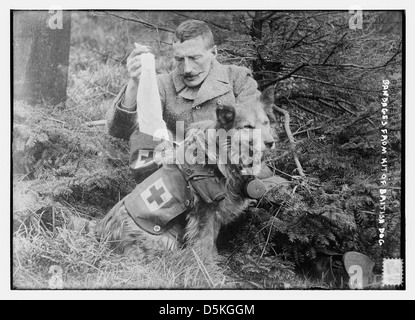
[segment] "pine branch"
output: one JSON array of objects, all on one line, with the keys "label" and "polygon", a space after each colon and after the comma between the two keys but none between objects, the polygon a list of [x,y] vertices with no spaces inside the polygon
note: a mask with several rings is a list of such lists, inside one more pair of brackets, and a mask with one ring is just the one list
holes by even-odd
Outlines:
[{"label": "pine branch", "polygon": [[328,82],[307,77],[303,76],[293,75],[293,78],[298,78],[315,82],[327,85],[328,86],[330,86],[340,88],[347,90],[351,90],[355,91],[371,93],[379,93],[379,90],[367,90],[356,88],[351,87],[347,87],[340,85],[338,85]]},{"label": "pine branch", "polygon": [[347,32],[345,32],[342,36],[339,41],[337,41],[335,45],[334,45],[332,50],[325,59],[323,63],[323,65],[325,65],[329,59],[335,52],[338,47],[339,44],[347,34]]},{"label": "pine branch", "polygon": [[368,67],[359,65],[351,64],[313,64],[310,66],[319,67],[327,67],[344,68],[348,68],[366,70],[373,70],[383,68],[387,66],[399,53],[401,53],[399,49],[388,61],[381,65]]},{"label": "pine branch", "polygon": [[276,84],[276,83],[291,77],[293,75],[302,69],[307,66],[307,64],[303,64],[290,71],[288,74],[281,77],[273,80],[265,84],[261,85],[261,87],[262,89],[272,85]]},{"label": "pine branch", "polygon": [[318,116],[326,118],[330,120],[333,120],[333,118],[324,114],[314,111],[302,105],[295,101],[291,101],[289,100],[290,103],[293,104],[299,108],[318,117]]}]

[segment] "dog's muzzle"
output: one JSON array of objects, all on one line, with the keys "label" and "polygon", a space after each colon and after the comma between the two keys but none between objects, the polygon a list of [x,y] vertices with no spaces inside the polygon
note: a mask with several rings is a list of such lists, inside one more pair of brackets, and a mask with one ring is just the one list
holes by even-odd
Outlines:
[{"label": "dog's muzzle", "polygon": [[245,183],[245,194],[250,198],[254,199],[258,199],[260,198],[264,195],[266,191],[266,187],[264,183],[260,180],[256,178],[252,178]]}]

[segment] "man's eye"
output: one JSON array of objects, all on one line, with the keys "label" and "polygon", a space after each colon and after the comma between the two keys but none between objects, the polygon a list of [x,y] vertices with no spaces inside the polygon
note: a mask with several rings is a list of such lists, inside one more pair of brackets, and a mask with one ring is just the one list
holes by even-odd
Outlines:
[{"label": "man's eye", "polygon": [[246,125],[242,128],[247,129],[254,129],[254,126],[250,125]]},{"label": "man's eye", "polygon": [[202,56],[199,55],[191,57],[192,60],[197,60],[201,58],[201,57]]},{"label": "man's eye", "polygon": [[184,59],[181,57],[175,57],[175,60],[178,62],[180,62]]},{"label": "man's eye", "polygon": [[265,121],[264,121],[263,125],[267,126],[269,123],[269,121],[267,120]]}]

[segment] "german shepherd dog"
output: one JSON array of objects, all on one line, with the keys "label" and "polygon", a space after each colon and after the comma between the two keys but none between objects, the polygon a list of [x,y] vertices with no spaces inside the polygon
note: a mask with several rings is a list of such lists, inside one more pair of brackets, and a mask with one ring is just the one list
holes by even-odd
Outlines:
[{"label": "german shepherd dog", "polygon": [[[241,146],[246,146],[252,153],[253,145],[259,146],[259,158],[261,159],[264,152],[273,147],[274,139],[271,133],[270,121],[276,121],[272,109],[274,102],[274,88],[268,88],[258,97],[239,105],[231,106],[218,106],[216,112],[217,119],[204,121],[192,124],[186,132],[185,148],[200,140],[200,135],[207,137],[209,130],[218,130],[222,129],[229,134],[227,139],[220,139],[215,135],[213,144],[216,148],[215,152],[206,151],[205,156],[214,173],[215,178],[223,189],[225,196],[220,200],[208,203],[191,187],[192,202],[187,210],[173,221],[170,229],[161,235],[153,235],[140,228],[129,215],[122,200],[97,224],[96,231],[97,237],[108,244],[116,253],[133,254],[143,254],[154,251],[179,248],[185,245],[200,246],[207,255],[217,259],[216,240],[221,226],[231,222],[244,211],[252,200],[247,195],[244,189],[248,180],[253,179],[252,174],[246,174],[246,170],[249,166],[230,147],[230,141]],[[222,152],[229,161],[219,161],[218,157]],[[206,143],[201,143],[198,147],[202,149],[206,147]],[[248,134],[258,128],[256,135]]]}]

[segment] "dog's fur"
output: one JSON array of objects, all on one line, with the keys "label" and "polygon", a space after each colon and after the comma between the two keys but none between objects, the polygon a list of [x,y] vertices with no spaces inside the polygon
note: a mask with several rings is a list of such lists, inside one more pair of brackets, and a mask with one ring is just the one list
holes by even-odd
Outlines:
[{"label": "dog's fur", "polygon": [[[250,201],[245,194],[244,187],[246,182],[250,177],[242,174],[242,170],[245,164],[241,163],[233,163],[229,160],[229,164],[205,164],[215,171],[215,178],[222,184],[226,195],[223,200],[207,204],[192,187],[193,202],[187,211],[171,222],[174,227],[160,236],[149,234],[136,225],[127,212],[122,202],[118,203],[97,226],[96,231],[98,237],[108,243],[117,253],[144,253],[148,251],[155,251],[165,249],[175,249],[180,247],[184,244],[189,245],[199,245],[213,257],[217,256],[216,241],[221,226],[230,222],[240,215],[247,207]],[[265,151],[271,147],[274,142],[271,132],[270,121],[275,120],[271,107],[274,102],[274,93],[272,89],[268,89],[259,97],[237,106],[219,106],[216,111],[217,121],[204,121],[191,125],[186,134],[185,146],[199,141],[201,133],[205,134],[209,129],[223,129],[227,131],[233,129],[235,139],[240,139],[239,144],[252,144],[247,135],[240,135],[241,130],[249,130],[253,128],[261,130],[261,151]],[[221,148],[224,148],[229,159],[236,156],[230,153],[229,140],[220,143],[216,141],[216,152],[212,153],[206,152],[206,160],[210,157],[217,157]],[[203,149],[206,143],[199,143],[198,147]]]}]

